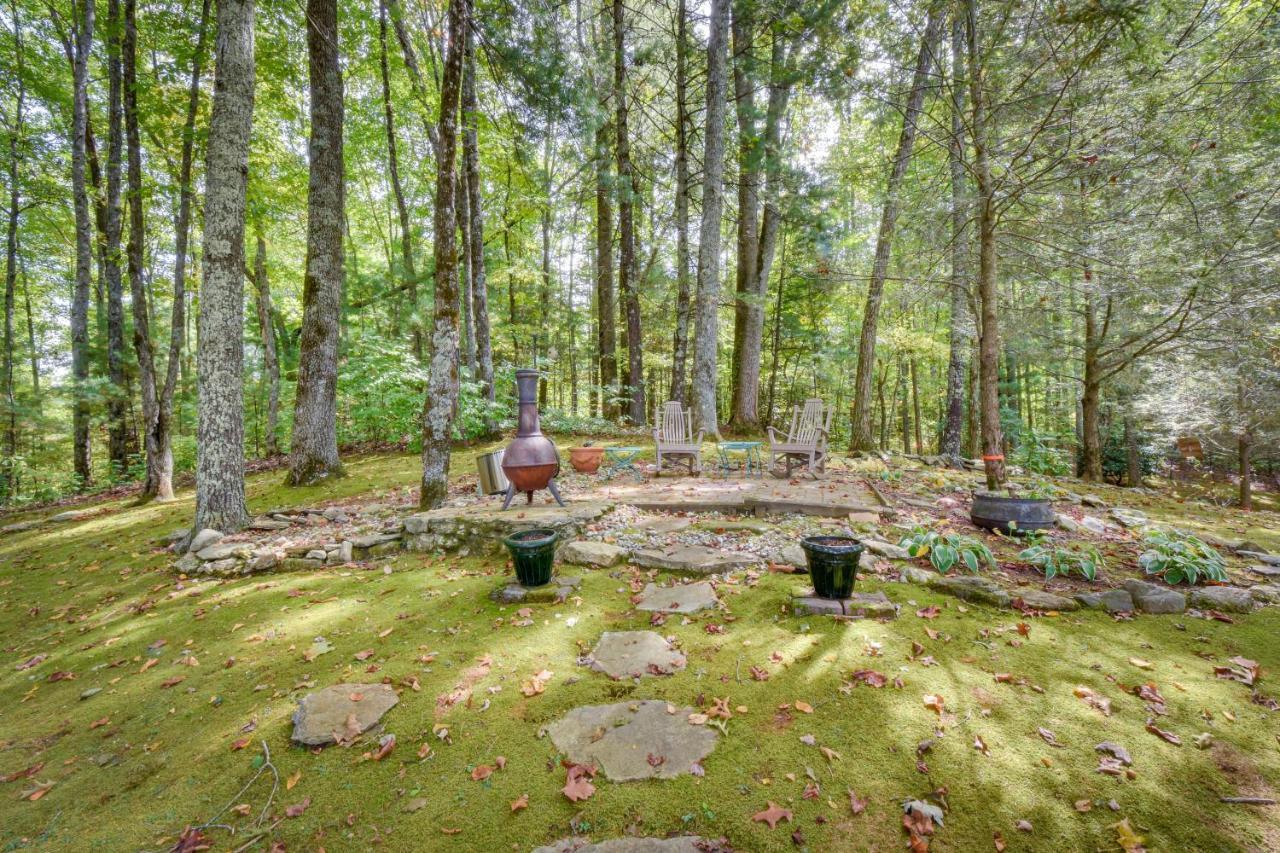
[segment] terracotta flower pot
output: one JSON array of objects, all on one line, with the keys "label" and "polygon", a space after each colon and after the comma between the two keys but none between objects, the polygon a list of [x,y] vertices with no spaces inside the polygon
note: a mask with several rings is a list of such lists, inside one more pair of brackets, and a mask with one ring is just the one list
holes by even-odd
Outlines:
[{"label": "terracotta flower pot", "polygon": [[598,470],[602,462],[604,454],[604,447],[572,447],[569,451],[571,465],[578,473],[593,474]]}]

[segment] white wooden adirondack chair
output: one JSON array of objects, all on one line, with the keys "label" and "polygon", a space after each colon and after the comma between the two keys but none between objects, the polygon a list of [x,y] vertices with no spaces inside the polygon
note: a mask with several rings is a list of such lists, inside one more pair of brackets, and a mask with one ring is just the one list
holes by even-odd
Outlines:
[{"label": "white wooden adirondack chair", "polygon": [[768,429],[770,441],[770,465],[782,459],[786,465],[786,475],[790,477],[793,463],[798,461],[806,464],[810,474],[817,478],[818,473],[824,472],[828,451],[828,441],[833,412],[820,398],[806,399],[803,407],[794,406],[791,420],[786,435],[780,438],[772,426]]},{"label": "white wooden adirondack chair", "polygon": [[704,432],[700,431],[694,437],[690,412],[677,401],[668,401],[656,415],[653,434],[656,450],[657,463],[656,474],[661,475],[664,457],[687,465],[690,474],[699,473],[701,468],[700,453]]}]

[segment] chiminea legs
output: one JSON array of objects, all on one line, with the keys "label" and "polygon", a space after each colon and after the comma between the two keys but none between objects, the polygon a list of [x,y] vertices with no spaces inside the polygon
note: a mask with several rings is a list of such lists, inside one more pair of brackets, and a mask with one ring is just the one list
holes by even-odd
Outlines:
[{"label": "chiminea legs", "polygon": [[[559,506],[564,507],[565,504],[560,494],[553,477],[548,483],[547,487],[552,494]],[[509,483],[504,499],[502,507],[504,511],[508,509],[513,499],[515,492],[515,487],[513,483]],[[528,503],[532,504],[533,491],[528,491],[527,494]]]}]

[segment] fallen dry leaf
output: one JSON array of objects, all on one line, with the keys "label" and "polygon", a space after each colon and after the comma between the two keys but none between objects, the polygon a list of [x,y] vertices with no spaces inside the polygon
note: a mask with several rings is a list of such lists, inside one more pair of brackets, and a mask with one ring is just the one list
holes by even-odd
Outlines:
[{"label": "fallen dry leaf", "polygon": [[510,808],[511,812],[514,812],[528,808],[528,802],[529,796],[526,792],[510,803]]},{"label": "fallen dry leaf", "polygon": [[792,811],[782,808],[773,802],[768,800],[766,809],[756,813],[752,817],[752,822],[764,822],[768,824],[771,830],[776,828],[777,823],[784,820],[790,822],[793,816]]}]

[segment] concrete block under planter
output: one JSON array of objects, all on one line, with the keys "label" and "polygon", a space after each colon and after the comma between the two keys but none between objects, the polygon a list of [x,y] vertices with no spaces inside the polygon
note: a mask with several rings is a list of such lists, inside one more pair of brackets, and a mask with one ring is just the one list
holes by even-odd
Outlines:
[{"label": "concrete block under planter", "polygon": [[897,607],[883,592],[867,593],[854,592],[848,599],[830,599],[817,597],[811,588],[792,596],[792,612],[796,615],[829,615],[847,618],[895,618],[897,614]]},{"label": "concrete block under planter", "polygon": [[513,579],[509,579],[491,593],[489,597],[501,604],[530,603],[557,603],[563,601],[576,592],[581,584],[581,577],[553,577],[549,583],[536,587],[525,587]]}]

